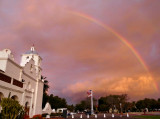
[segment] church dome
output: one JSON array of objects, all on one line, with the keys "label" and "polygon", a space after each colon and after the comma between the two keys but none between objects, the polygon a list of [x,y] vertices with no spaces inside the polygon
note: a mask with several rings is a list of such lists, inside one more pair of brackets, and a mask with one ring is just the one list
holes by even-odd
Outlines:
[{"label": "church dome", "polygon": [[34,47],[31,47],[31,50],[26,52],[25,54],[37,54],[38,56],[37,50],[36,52]]},{"label": "church dome", "polygon": [[37,54],[37,55],[39,54],[35,51],[28,51],[24,54]]}]

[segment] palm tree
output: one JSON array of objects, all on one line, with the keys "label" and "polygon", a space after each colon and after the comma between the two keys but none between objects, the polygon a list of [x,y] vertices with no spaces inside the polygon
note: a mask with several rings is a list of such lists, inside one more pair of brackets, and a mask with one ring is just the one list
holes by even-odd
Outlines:
[{"label": "palm tree", "polygon": [[47,83],[49,83],[48,80],[44,80],[47,78],[43,76],[41,76],[41,79],[45,81],[44,82],[43,93],[47,93],[47,92],[49,88],[49,84]]},{"label": "palm tree", "polygon": [[49,95],[47,94],[49,87],[49,86],[48,82],[49,84],[48,80],[45,80],[46,78],[47,77],[41,76],[41,80],[44,80],[43,94],[42,108],[44,108],[46,103],[49,101]]}]

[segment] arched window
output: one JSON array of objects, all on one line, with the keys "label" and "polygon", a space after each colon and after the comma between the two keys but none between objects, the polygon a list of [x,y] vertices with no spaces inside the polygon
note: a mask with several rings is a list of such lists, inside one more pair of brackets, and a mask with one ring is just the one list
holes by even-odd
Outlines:
[{"label": "arched window", "polygon": [[29,104],[28,100],[25,104],[25,108],[28,108]]},{"label": "arched window", "polygon": [[31,63],[30,70],[31,74],[33,70],[33,65]]},{"label": "arched window", "polygon": [[18,96],[14,95],[10,98],[17,101],[18,101]]},{"label": "arched window", "polygon": [[29,59],[29,56],[27,56],[26,59]]},{"label": "arched window", "polygon": [[25,107],[26,115],[29,115],[29,110],[30,106],[29,108],[29,103],[28,100],[25,104]]}]

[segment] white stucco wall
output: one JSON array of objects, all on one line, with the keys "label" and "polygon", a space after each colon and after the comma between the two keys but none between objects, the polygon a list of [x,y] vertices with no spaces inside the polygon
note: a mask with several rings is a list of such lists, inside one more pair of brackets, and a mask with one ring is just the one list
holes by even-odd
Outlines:
[{"label": "white stucco wall", "polygon": [[2,92],[4,96],[4,97],[8,97],[8,96],[11,91],[11,96],[10,97],[14,96],[15,94],[18,98],[18,102],[19,100],[20,104],[23,104],[22,99],[22,95],[24,91],[24,89],[10,84],[0,80],[0,85],[1,83],[0,88],[0,92]]},{"label": "white stucco wall", "polygon": [[[22,56],[20,65],[22,66],[26,66],[24,65],[27,64],[30,60],[32,57],[32,55],[24,54]],[[27,57],[28,57],[28,58],[27,59]]]},{"label": "white stucco wall", "polygon": [[17,64],[14,62],[10,60],[7,61],[6,71],[5,69],[5,74],[8,75],[13,78],[17,80],[20,80],[21,67]]},{"label": "white stucco wall", "polygon": [[[36,69],[36,73],[40,72],[39,71],[40,68],[41,70],[41,63],[42,59],[39,55],[35,54],[34,53],[34,57],[33,54],[23,54],[22,57],[21,62],[21,66],[25,66],[29,61],[30,63],[31,58],[32,59],[34,60],[34,64]],[[28,57],[28,58],[27,59],[27,57]]]},{"label": "white stucco wall", "polygon": [[37,87],[38,85],[37,89],[37,93],[35,98],[36,98],[35,104],[36,103],[35,113],[38,114],[42,114],[42,106],[43,92],[43,85],[44,85],[42,81],[38,81],[37,84],[38,84]]},{"label": "white stucco wall", "polygon": [[[36,70],[34,65],[34,60],[31,59],[25,66],[25,67],[23,67],[23,70],[25,74],[28,74],[30,77],[34,78],[36,80],[37,77]],[[33,65],[31,66],[31,65]],[[31,68],[32,67],[32,68]]]},{"label": "white stucco wall", "polygon": [[13,60],[14,60],[13,55],[10,49],[2,49],[4,50],[0,51],[0,58],[9,58]]},{"label": "white stucco wall", "polygon": [[[34,54],[32,54],[32,56],[30,60],[26,61],[25,60],[26,56],[31,54],[23,55],[22,56],[22,62],[20,63],[24,64],[21,66],[19,65],[15,62],[14,61],[13,55],[12,55],[10,50],[9,49],[5,50],[7,49],[0,51],[0,71],[1,69],[0,73],[4,74],[10,77],[11,77],[11,83],[3,82],[5,81],[0,80],[0,92],[3,93],[4,97],[8,97],[8,96],[11,91],[11,96],[15,95],[16,96],[18,97],[18,101],[19,101],[21,105],[25,106],[26,102],[28,102],[28,106],[30,109],[29,115],[31,117],[36,114],[42,114],[42,107],[43,89],[43,85],[44,85],[40,78],[41,76],[41,70],[40,64],[38,67],[37,65],[40,60],[38,58],[42,59],[36,54],[34,59],[32,59]],[[13,85],[13,79],[19,80],[21,83],[23,78],[24,81],[23,84],[23,88]],[[39,71],[40,69],[40,73],[35,71]],[[31,69],[31,64],[32,66],[32,72]],[[25,57],[23,57],[24,55]]]},{"label": "white stucco wall", "polygon": [[6,70],[7,60],[8,59],[0,58],[0,70],[5,71]]}]

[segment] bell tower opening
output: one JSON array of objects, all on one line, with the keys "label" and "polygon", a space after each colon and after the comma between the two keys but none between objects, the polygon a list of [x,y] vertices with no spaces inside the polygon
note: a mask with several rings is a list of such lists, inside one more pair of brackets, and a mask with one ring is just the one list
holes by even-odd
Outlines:
[{"label": "bell tower opening", "polygon": [[34,46],[31,47],[31,48],[32,53],[33,52],[35,51]]}]

